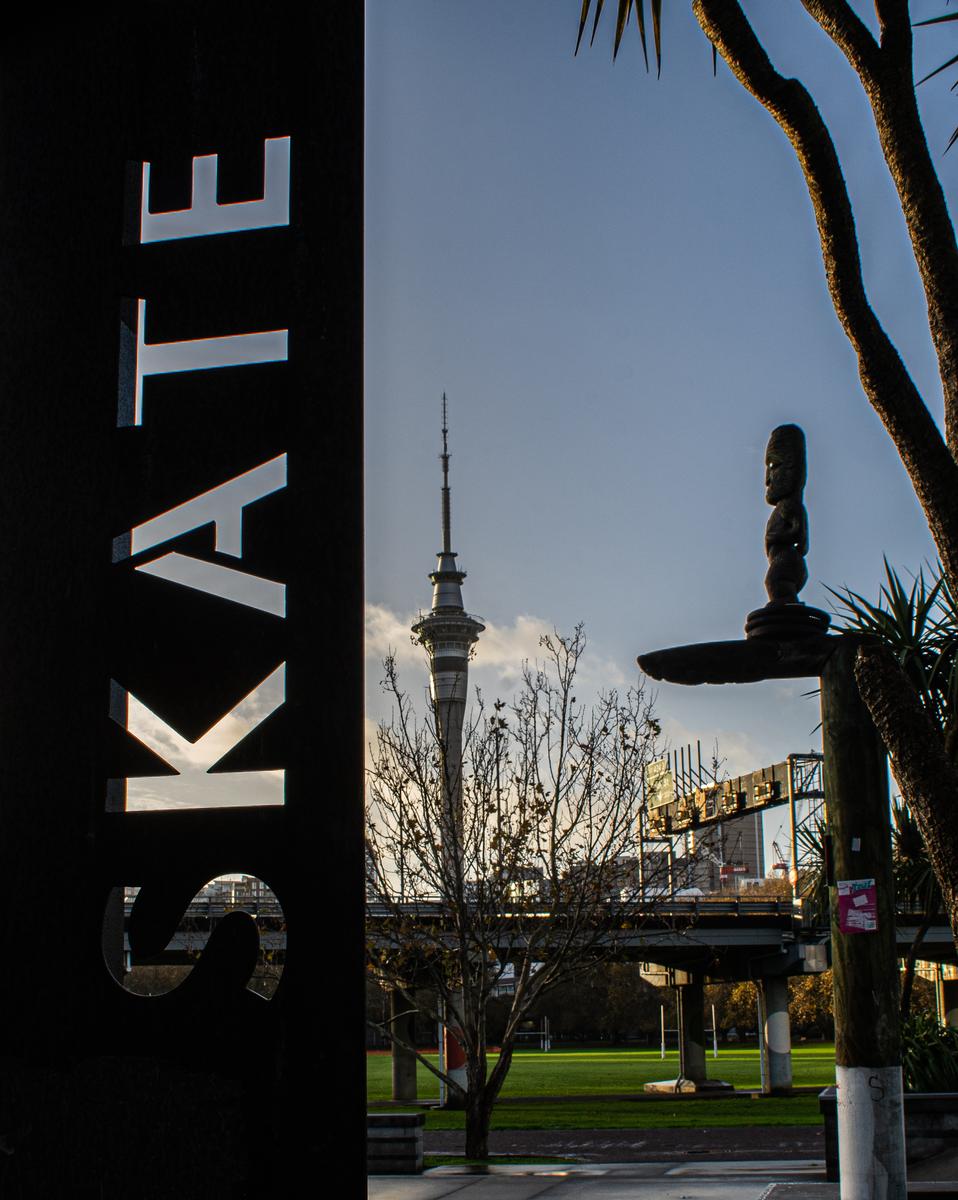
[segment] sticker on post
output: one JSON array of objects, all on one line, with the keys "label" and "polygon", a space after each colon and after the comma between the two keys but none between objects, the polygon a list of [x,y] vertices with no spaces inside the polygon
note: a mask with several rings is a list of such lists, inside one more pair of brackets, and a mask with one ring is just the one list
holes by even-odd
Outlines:
[{"label": "sticker on post", "polygon": [[877,931],[877,892],[874,878],[857,880],[837,880],[839,931],[843,933],[860,933]]}]

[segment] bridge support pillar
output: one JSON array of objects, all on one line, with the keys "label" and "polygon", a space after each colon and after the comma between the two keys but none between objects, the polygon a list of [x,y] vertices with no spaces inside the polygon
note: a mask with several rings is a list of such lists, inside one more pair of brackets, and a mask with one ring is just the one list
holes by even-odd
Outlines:
[{"label": "bridge support pillar", "polygon": [[761,1049],[766,1067],[763,1079],[763,1091],[767,1094],[782,1094],[792,1092],[791,1032],[788,1005],[788,979],[784,976],[769,976],[758,980],[758,986],[761,994],[762,1026],[760,1033],[762,1040]]},{"label": "bridge support pillar", "polygon": [[704,977],[699,974],[688,974],[685,983],[677,982],[678,1010],[679,1082],[686,1081],[695,1085],[703,1084],[707,1079],[704,1022]]},{"label": "bridge support pillar", "polygon": [[[408,1102],[417,1100],[417,1060],[413,1051],[392,1042],[392,1097],[393,1101]],[[409,997],[398,988],[390,991],[390,1015],[391,1027],[395,1034],[410,1046],[414,1045],[415,1012]]]},{"label": "bridge support pillar", "polygon": [[730,1089],[732,1085],[722,1081],[707,1079],[704,1010],[704,977],[703,973],[675,970],[670,974],[677,993],[679,1058],[679,1073],[676,1079],[647,1083],[643,1089],[648,1092],[698,1092]]}]

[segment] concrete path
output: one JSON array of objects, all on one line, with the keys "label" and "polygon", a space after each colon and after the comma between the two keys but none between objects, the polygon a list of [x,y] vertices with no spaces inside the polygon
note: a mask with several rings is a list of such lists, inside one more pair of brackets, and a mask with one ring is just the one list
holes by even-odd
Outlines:
[{"label": "concrete path", "polygon": [[838,1197],[837,1185],[824,1184],[824,1164],[817,1160],[787,1162],[599,1164],[569,1167],[558,1166],[495,1168],[487,1175],[460,1174],[453,1168],[438,1168],[420,1177],[369,1177],[369,1200],[445,1200],[448,1196],[464,1200],[606,1200],[807,1200],[831,1200]]},{"label": "concrete path", "polygon": [[[708,1163],[684,1164],[670,1168],[663,1164],[603,1164],[566,1168],[498,1168],[486,1175],[453,1174],[444,1167],[420,1177],[370,1177],[367,1183],[369,1200],[452,1200],[565,1200],[839,1200],[839,1184],[825,1182],[822,1162],[788,1163]],[[908,1198],[938,1200],[958,1197],[958,1181],[938,1180],[909,1182]]]},{"label": "concrete path", "polygon": [[[463,1167],[438,1167],[418,1177],[372,1176],[368,1179],[368,1200],[509,1200],[644,1200],[839,1200],[839,1184],[825,1182],[822,1159],[791,1160],[595,1163],[575,1165],[506,1166],[491,1168],[487,1173],[475,1174]],[[909,1198],[958,1198],[958,1152],[950,1152],[911,1166],[909,1170]]]}]

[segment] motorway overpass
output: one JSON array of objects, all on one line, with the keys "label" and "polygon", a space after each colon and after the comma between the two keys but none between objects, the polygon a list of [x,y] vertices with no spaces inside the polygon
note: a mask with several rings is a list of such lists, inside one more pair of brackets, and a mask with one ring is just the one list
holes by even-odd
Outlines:
[{"label": "motorway overpass", "polygon": [[[745,979],[767,974],[797,974],[822,971],[828,967],[828,930],[809,922],[800,903],[784,899],[699,898],[662,898],[616,906],[616,916],[627,915],[630,928],[610,934],[616,957],[684,971],[702,972],[715,979]],[[202,899],[189,906],[161,956],[144,960],[130,954],[129,938],[124,934],[128,962],[190,963],[195,960],[218,925],[230,912],[243,911],[255,918],[262,948],[281,962],[286,950],[286,927],[281,907],[275,899],[230,904]],[[950,929],[943,916],[925,935],[920,958],[937,962],[957,961]],[[434,926],[443,922],[444,907],[436,901],[401,906],[405,919]],[[904,957],[917,933],[921,914],[899,912],[897,932],[900,951]],[[384,905],[368,904],[368,929],[372,937],[391,913]],[[514,931],[503,921],[505,954],[508,942],[515,950],[523,922],[533,920],[527,904]],[[133,900],[125,903],[125,926],[128,930]]]}]

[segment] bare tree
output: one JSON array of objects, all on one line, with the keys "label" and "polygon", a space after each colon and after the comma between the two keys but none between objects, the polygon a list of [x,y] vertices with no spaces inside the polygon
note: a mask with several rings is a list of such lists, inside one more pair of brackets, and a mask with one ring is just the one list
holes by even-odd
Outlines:
[{"label": "bare tree", "polygon": [[[737,80],[775,120],[792,147],[806,183],[818,230],[828,291],[836,315],[856,355],[863,392],[896,446],[927,520],[952,594],[958,594],[958,244],[943,189],[926,141],[916,97],[912,57],[913,29],[908,0],[874,0],[876,33],[846,0],[801,0],[808,15],[841,52],[870,104],[875,134],[897,196],[925,297],[930,341],[938,362],[944,413],[943,431],[869,300],[865,286],[853,209],[835,143],[808,87],[772,63],[740,0],[691,0],[692,15]],[[941,728],[929,717],[899,661],[881,644],[859,651],[856,672],[860,691],[886,744],[902,794],[921,831],[958,942],[958,825],[951,816],[958,787],[957,747],[945,743]],[[628,26],[633,0],[617,0],[615,50]],[[657,59],[661,62],[662,0],[649,0]],[[950,12],[917,24],[940,33],[958,19],[958,13]],[[641,41],[646,47],[646,0],[634,0]],[[579,41],[593,2],[583,0],[580,12]],[[603,8],[602,0],[595,0],[593,34]],[[931,75],[955,66],[953,57]]]},{"label": "bare tree", "polygon": [[[404,989],[425,985],[440,1002],[426,1015],[438,1020],[440,1007],[466,1054],[466,1088],[421,1055],[419,1060],[442,1079],[466,1109],[466,1154],[486,1158],[490,1114],[510,1067],[517,1032],[546,992],[612,954],[632,929],[638,896],[637,821],[642,803],[642,779],[660,734],[649,695],[639,686],[604,693],[591,707],[577,699],[575,681],[586,640],[581,625],[568,638],[557,634],[541,639],[544,662],[525,666],[520,693],[509,705],[498,700],[488,709],[479,696],[464,731],[462,763],[449,763],[434,714],[419,723],[397,677],[395,660],[387,659],[384,687],[396,705],[393,719],[380,725],[368,774],[367,891],[370,901],[368,944],[370,966],[387,984]],[[505,995],[508,1008],[498,1059],[491,1066],[486,1051],[486,1015],[491,999]]]}]

